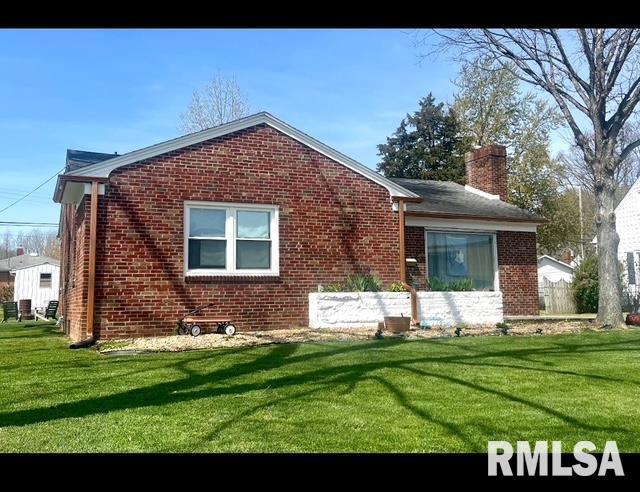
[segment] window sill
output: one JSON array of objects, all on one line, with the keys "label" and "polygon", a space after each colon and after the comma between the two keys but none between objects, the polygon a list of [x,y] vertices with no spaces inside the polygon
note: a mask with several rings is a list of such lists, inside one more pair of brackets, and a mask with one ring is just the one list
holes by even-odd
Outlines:
[{"label": "window sill", "polygon": [[185,277],[185,283],[209,283],[232,284],[250,284],[281,283],[281,278],[279,274],[255,274],[239,275],[235,274],[231,275],[217,275],[195,274],[187,274]]}]

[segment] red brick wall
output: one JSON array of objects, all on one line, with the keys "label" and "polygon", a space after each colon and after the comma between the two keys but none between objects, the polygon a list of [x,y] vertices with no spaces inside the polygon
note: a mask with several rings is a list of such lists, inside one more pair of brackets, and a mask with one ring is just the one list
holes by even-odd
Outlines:
[{"label": "red brick wall", "polygon": [[412,285],[417,284],[421,290],[426,289],[426,265],[424,227],[405,226],[405,247],[406,257],[416,259],[418,264],[407,264],[407,284]]},{"label": "red brick wall", "polygon": [[75,341],[80,340],[86,337],[86,312],[87,290],[89,231],[88,225],[90,202],[86,195],[77,210],[73,204],[65,205],[64,212],[64,224],[61,245],[62,249],[60,307],[60,313],[64,318],[63,330]]},{"label": "red brick wall", "polygon": [[[105,196],[100,196],[97,245],[95,335],[101,338],[172,334],[178,320],[187,311],[212,301],[217,305],[206,314],[234,318],[240,331],[306,325],[308,321],[308,293],[316,291],[318,285],[338,281],[361,268],[370,267],[387,283],[399,280],[397,218],[391,210],[389,194],[386,189],[265,125],[261,125],[113,171]],[[183,203],[187,200],[275,204],[280,207],[280,276],[276,278],[185,278],[183,274]],[[72,301],[69,316],[76,333],[85,317],[74,309]],[[77,286],[76,297],[85,293]],[[87,239],[79,229],[77,237]],[[87,249],[79,244],[80,252]]]},{"label": "red brick wall", "polygon": [[467,183],[471,186],[491,194],[499,195],[501,200],[506,201],[508,196],[507,187],[508,180],[506,158],[506,147],[499,145],[489,145],[473,151],[469,152],[465,155],[465,160]]},{"label": "red brick wall", "polygon": [[505,315],[539,315],[536,240],[536,233],[530,232],[497,231],[497,246],[500,287],[503,293],[504,311]]}]

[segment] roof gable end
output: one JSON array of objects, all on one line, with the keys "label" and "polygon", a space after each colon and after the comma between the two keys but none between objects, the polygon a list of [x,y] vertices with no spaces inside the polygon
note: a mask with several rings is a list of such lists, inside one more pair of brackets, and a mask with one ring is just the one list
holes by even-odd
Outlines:
[{"label": "roof gable end", "polygon": [[77,169],[66,174],[70,176],[86,176],[106,178],[114,170],[120,167],[137,162],[232,133],[261,124],[265,124],[273,128],[369,179],[386,188],[392,196],[418,198],[418,195],[394,182],[336,150],[280,120],[265,112],[263,112],[243,118],[212,128],[173,139]]}]

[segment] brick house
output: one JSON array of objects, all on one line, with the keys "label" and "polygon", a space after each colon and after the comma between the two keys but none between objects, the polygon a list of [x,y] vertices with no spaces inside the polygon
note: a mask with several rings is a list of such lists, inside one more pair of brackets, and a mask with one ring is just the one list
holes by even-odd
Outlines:
[{"label": "brick house", "polygon": [[[196,306],[215,302],[207,314],[233,317],[239,330],[305,326],[308,321],[308,293],[369,267],[387,284],[404,279],[417,288],[425,288],[429,269],[444,281],[464,276],[472,278],[478,289],[502,291],[506,314],[537,314],[536,226],[543,220],[502,201],[506,195],[506,155],[503,147],[490,146],[467,155],[468,186],[442,182],[388,179],[265,112],[122,155],[68,150],[66,172],[59,177],[53,200],[62,204],[60,231],[62,250],[60,294],[63,326],[73,340],[174,334],[177,320]],[[462,266],[451,262],[451,251],[464,252]]]}]

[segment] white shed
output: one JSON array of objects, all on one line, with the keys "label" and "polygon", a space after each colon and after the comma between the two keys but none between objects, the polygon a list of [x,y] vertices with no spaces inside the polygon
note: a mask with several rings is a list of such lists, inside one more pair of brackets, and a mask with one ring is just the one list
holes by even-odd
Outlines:
[{"label": "white shed", "polygon": [[556,259],[547,255],[544,255],[538,258],[538,287],[539,295],[541,299],[544,297],[544,280],[545,278],[552,282],[557,282],[560,280],[564,280],[572,283],[574,267],[562,261]]},{"label": "white shed", "polygon": [[60,271],[59,262],[51,258],[42,256],[36,259],[32,257],[28,265],[16,268],[11,271],[11,275],[14,276],[14,300],[17,302],[24,299],[31,299],[31,304],[32,310],[38,308],[45,308],[50,300],[58,300],[59,291]]}]

